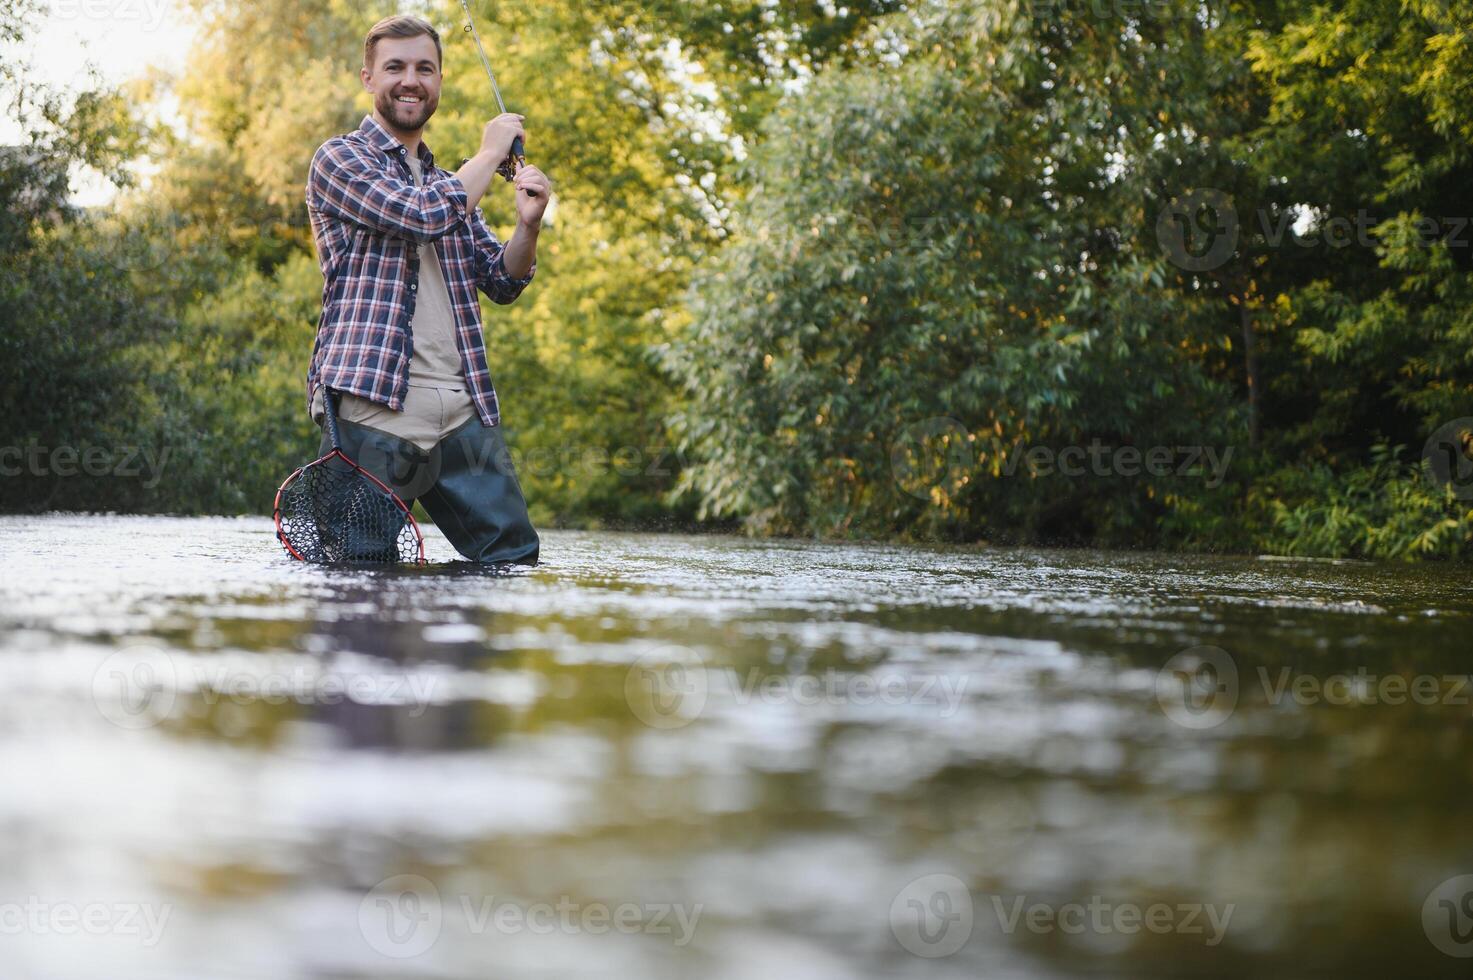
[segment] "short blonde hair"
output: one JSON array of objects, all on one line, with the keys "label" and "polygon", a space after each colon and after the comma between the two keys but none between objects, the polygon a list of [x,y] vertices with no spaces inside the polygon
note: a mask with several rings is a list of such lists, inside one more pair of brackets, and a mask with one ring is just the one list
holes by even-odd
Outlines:
[{"label": "short blonde hair", "polygon": [[382,19],[371,28],[366,37],[364,48],[364,67],[372,69],[374,53],[378,42],[385,37],[404,38],[423,36],[429,36],[434,42],[437,54],[437,61],[443,63],[440,35],[430,23],[416,16],[410,15],[396,15]]}]

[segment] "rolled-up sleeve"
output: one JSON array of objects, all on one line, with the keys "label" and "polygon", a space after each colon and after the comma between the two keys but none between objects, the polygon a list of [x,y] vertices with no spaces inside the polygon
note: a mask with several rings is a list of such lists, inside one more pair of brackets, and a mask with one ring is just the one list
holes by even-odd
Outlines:
[{"label": "rolled-up sleeve", "polygon": [[467,195],[463,183],[453,175],[423,186],[385,174],[382,162],[347,139],[333,139],[322,145],[313,157],[309,176],[307,201],[310,206],[332,216],[373,230],[406,238],[420,244],[434,242],[448,233],[466,216]]},{"label": "rolled-up sleeve", "polygon": [[482,210],[478,207],[474,210],[470,224],[475,246],[475,272],[477,287],[496,304],[505,305],[514,302],[535,276],[537,267],[535,258],[526,278],[516,278],[509,275],[504,264],[504,246],[490,230],[485,221]]}]

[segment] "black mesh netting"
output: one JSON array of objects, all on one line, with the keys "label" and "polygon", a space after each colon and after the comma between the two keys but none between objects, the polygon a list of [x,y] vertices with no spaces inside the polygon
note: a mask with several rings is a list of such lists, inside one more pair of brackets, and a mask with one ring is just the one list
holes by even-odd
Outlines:
[{"label": "black mesh netting", "polygon": [[276,509],[277,533],[290,553],[306,562],[417,562],[422,560],[422,540],[417,528],[398,500],[365,474],[336,456],[307,465],[287,480],[278,493]]}]

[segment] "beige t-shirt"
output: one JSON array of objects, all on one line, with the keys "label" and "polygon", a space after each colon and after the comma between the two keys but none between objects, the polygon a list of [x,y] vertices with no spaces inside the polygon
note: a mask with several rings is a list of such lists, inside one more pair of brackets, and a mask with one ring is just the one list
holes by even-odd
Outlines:
[{"label": "beige t-shirt", "polygon": [[[409,385],[445,388],[465,388],[465,382],[457,339],[453,312],[447,287],[434,242],[419,246],[419,272],[414,314],[411,323],[413,347],[409,376]],[[413,154],[408,159],[416,185],[423,184],[422,163]]]}]

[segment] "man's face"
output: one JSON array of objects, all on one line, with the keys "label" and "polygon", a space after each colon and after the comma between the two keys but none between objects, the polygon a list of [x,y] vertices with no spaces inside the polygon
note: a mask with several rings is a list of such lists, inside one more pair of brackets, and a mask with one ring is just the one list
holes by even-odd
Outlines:
[{"label": "man's face", "polygon": [[384,38],[377,43],[374,50],[374,63],[362,70],[361,77],[366,90],[372,94],[379,115],[397,129],[404,132],[414,132],[421,129],[437,108],[441,84],[440,67],[434,42],[430,37],[422,35],[409,38]]}]

